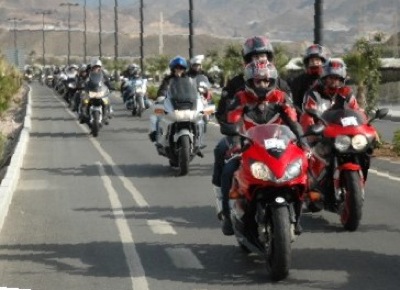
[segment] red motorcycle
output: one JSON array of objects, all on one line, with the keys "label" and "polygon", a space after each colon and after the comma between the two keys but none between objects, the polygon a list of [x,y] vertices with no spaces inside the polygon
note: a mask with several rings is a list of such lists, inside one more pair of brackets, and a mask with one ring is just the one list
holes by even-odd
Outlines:
[{"label": "red motorcycle", "polygon": [[308,161],[305,152],[298,145],[298,140],[291,130],[286,125],[272,124],[263,124],[251,128],[242,136],[241,163],[234,175],[233,185],[230,192],[231,216],[235,236],[242,249],[260,254],[264,257],[272,279],[281,280],[287,277],[291,262],[291,244],[297,235],[294,230],[300,214],[299,207],[307,186],[307,175]]},{"label": "red motorcycle", "polygon": [[328,110],[321,114],[315,110],[308,110],[306,112],[321,123],[312,126],[316,140],[314,141],[309,170],[309,185],[310,191],[306,199],[306,203],[310,211],[315,212],[324,209],[339,214],[342,225],[347,231],[354,231],[358,228],[362,215],[362,210],[365,194],[364,190],[372,152],[376,143],[377,133],[371,122],[375,120],[384,118],[388,113],[388,109],[378,109],[373,117],[369,121],[363,112],[344,108]]}]

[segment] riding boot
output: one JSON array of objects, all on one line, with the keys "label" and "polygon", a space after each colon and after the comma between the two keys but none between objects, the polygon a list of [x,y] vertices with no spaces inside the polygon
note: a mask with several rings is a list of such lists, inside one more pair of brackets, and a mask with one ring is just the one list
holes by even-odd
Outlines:
[{"label": "riding boot", "polygon": [[221,228],[224,235],[229,236],[233,235],[234,234],[232,222],[230,216],[230,212],[224,211],[223,210],[222,217],[222,223]]}]

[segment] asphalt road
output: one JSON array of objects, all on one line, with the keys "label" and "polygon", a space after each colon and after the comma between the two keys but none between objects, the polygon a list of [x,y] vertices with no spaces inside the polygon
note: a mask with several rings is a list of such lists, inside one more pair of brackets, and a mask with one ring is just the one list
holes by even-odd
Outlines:
[{"label": "asphalt road", "polygon": [[368,181],[362,223],[358,231],[350,233],[342,230],[338,217],[329,213],[306,214],[303,219],[304,232],[293,245],[292,265],[289,277],[280,283],[273,283],[269,280],[262,258],[242,253],[234,239],[222,235],[215,214],[211,183],[212,149],[220,137],[217,127],[210,126],[205,157],[193,159],[188,176],[176,177],[165,158],[158,156],[147,135],[149,123],[147,113],[140,119],[132,117],[123,107],[120,98],[114,98],[115,116],[96,138],[90,136],[86,127],[78,124],[75,118],[65,107],[60,98],[47,88],[34,84],[32,95],[32,130],[18,185],[6,220],[0,235],[0,287],[9,287],[40,290],[159,289],[309,289],[330,289],[397,290],[400,284],[400,210],[399,181],[371,173]]}]

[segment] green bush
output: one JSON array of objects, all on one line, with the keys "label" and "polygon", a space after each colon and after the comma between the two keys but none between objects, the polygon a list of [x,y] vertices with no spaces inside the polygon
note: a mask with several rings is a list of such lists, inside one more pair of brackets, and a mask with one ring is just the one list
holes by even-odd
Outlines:
[{"label": "green bush", "polygon": [[13,67],[6,62],[4,58],[0,58],[0,115],[9,108],[12,98],[17,92],[21,86],[21,82],[22,78],[21,74]]},{"label": "green bush", "polygon": [[396,130],[394,133],[393,139],[392,144],[393,142],[393,150],[396,154],[400,155],[400,130]]},{"label": "green bush", "polygon": [[157,97],[158,86],[153,85],[149,85],[147,88],[147,91],[149,99],[155,100]]}]

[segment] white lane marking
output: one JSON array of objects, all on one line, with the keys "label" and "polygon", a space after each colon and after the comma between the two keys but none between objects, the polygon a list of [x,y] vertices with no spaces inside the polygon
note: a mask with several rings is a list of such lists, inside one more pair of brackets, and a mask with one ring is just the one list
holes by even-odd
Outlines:
[{"label": "white lane marking", "polygon": [[[109,154],[103,150],[99,142],[94,137],[90,136],[89,139],[94,146],[107,163],[111,166],[112,170],[117,177],[121,180],[124,186],[127,190],[132,196],[137,205],[141,208],[149,207],[149,205],[140,192],[136,188],[129,179],[124,176],[123,172],[115,163]],[[68,109],[66,103],[60,100],[53,94],[54,98],[65,107],[66,112],[73,117],[76,118],[76,115]],[[86,133],[90,134],[90,131],[87,126],[78,122],[79,127]]]},{"label": "white lane marking", "polygon": [[378,176],[387,178],[387,179],[400,182],[400,177],[391,176],[388,172],[381,172],[374,169],[369,169],[369,173],[370,172],[377,175]]},{"label": "white lane marking", "polygon": [[113,215],[116,217],[115,222],[117,226],[122,244],[123,245],[123,249],[130,272],[131,279],[132,283],[132,289],[137,289],[148,290],[149,288],[148,283],[146,279],[144,269],[139,256],[136,249],[132,233],[130,230],[129,226],[122,209],[122,205],[117,193],[115,189],[113,188],[111,179],[107,176],[102,164],[98,161],[98,170],[104,185],[108,193],[108,195],[112,208]]},{"label": "white lane marking", "polygon": [[186,269],[204,269],[203,265],[201,263],[191,250],[186,248],[166,248],[166,252],[170,257],[173,263],[177,268]]},{"label": "white lane marking", "polygon": [[147,223],[152,231],[156,234],[170,234],[175,235],[177,234],[175,230],[173,228],[167,221],[161,220],[147,220]]},{"label": "white lane marking", "polygon": [[30,289],[26,289],[14,288],[0,287],[0,290],[32,290]]}]

